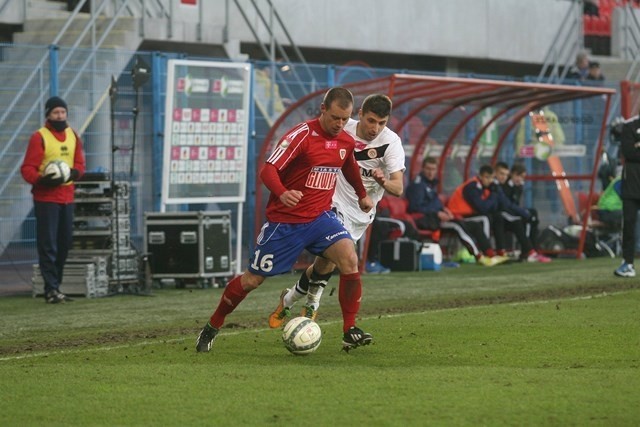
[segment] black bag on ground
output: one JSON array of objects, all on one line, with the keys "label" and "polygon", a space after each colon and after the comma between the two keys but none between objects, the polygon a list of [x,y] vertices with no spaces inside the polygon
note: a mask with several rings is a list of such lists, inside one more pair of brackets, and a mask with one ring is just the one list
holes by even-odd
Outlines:
[{"label": "black bag on ground", "polygon": [[[550,225],[540,233],[538,240],[540,249],[544,251],[557,251],[571,249],[578,249],[579,239],[552,225]],[[586,257],[595,257],[608,256],[609,254],[598,242],[593,232],[587,230],[583,252]]]},{"label": "black bag on ground", "polygon": [[415,240],[403,238],[393,240],[388,240],[380,242],[380,263],[393,271],[419,271],[419,255],[422,244]]}]

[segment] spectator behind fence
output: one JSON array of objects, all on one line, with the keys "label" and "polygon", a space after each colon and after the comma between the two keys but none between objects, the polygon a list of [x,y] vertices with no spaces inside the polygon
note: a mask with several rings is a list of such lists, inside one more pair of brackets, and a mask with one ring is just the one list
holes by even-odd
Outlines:
[{"label": "spectator behind fence", "polygon": [[583,7],[583,13],[584,15],[595,16],[599,16],[599,9],[598,0],[584,0]]},{"label": "spectator behind fence", "polygon": [[596,61],[589,62],[588,71],[586,78],[589,84],[600,84],[596,82],[602,82],[606,79],[601,70],[600,63]]},{"label": "spectator behind fence", "polygon": [[567,73],[566,78],[571,79],[582,81],[586,79],[588,75],[589,71],[589,57],[587,52],[583,50],[578,53],[576,57],[575,63],[571,67]]}]

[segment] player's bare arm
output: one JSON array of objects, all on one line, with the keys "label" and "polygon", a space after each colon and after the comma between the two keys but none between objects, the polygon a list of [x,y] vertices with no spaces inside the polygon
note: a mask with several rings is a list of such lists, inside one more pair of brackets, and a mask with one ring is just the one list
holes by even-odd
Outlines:
[{"label": "player's bare arm", "polygon": [[373,170],[372,176],[381,187],[382,187],[389,193],[395,196],[400,197],[403,193],[404,188],[403,179],[403,172],[401,171],[392,172],[388,178],[385,177],[384,173],[379,167]]}]

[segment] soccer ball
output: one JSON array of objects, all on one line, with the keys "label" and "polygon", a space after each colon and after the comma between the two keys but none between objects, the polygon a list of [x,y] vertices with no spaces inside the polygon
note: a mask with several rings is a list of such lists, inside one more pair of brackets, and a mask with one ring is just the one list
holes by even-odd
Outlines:
[{"label": "soccer ball", "polygon": [[43,176],[51,175],[52,178],[55,179],[62,177],[64,182],[67,182],[69,179],[71,171],[67,163],[57,160],[55,160],[48,163],[45,167],[43,172]]},{"label": "soccer ball", "polygon": [[322,335],[319,325],[309,318],[303,317],[297,317],[292,319],[285,325],[282,336],[282,339],[287,350],[296,355],[305,355],[313,352],[320,346]]}]

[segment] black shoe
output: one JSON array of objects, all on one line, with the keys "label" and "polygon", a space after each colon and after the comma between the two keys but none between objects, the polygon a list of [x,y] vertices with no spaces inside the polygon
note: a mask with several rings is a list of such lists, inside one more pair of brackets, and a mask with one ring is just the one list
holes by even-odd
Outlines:
[{"label": "black shoe", "polygon": [[372,335],[361,330],[360,328],[353,326],[344,334],[342,343],[343,347],[342,349],[347,352],[352,349],[357,347],[362,346],[368,345],[372,343],[373,339]]},{"label": "black shoe", "polygon": [[216,337],[219,331],[220,330],[211,326],[207,323],[200,333],[197,339],[196,344],[196,352],[209,352],[211,348],[212,344]]},{"label": "black shoe", "polygon": [[50,291],[45,295],[45,299],[46,303],[54,304],[59,303],[72,302],[73,300],[64,294],[55,289]]}]

